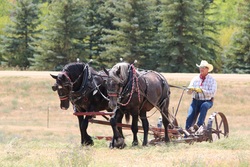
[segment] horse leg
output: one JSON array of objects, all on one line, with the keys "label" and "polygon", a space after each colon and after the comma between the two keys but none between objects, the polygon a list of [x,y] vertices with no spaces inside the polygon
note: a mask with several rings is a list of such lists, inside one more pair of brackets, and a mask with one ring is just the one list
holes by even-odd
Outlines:
[{"label": "horse leg", "polygon": [[[118,112],[116,116],[116,119],[117,123],[122,123],[122,121],[124,114],[120,112]],[[119,132],[119,133],[123,139],[124,138],[125,138],[123,134],[122,127],[121,126],[117,126],[117,128]]]},{"label": "horse leg", "polygon": [[81,143],[83,146],[84,140],[84,134],[81,126],[84,119],[83,116],[77,116],[79,124],[79,126],[81,137]]},{"label": "horse leg", "polygon": [[132,122],[131,129],[133,133],[133,139],[132,146],[137,146],[138,144],[138,140],[137,136],[138,130],[138,115],[132,115]]},{"label": "horse leg", "polygon": [[82,116],[78,116],[79,125],[81,136],[81,144],[84,145],[94,145],[94,143],[92,139],[88,134],[87,132],[88,124],[88,119],[91,117],[87,116],[84,120],[84,117]]},{"label": "horse leg", "polygon": [[162,112],[163,123],[165,131],[165,142],[170,142],[169,136],[168,135],[168,129],[169,121],[167,117],[168,115],[168,109],[165,109],[163,113]]},{"label": "horse leg", "polygon": [[146,112],[141,111],[140,116],[141,122],[142,120],[142,125],[144,132],[144,136],[142,146],[146,146],[148,142],[148,138],[149,124],[148,120],[146,116]]},{"label": "horse leg", "polygon": [[113,131],[113,135],[112,142],[111,142],[109,147],[112,148],[116,147],[119,148],[124,148],[125,146],[124,138],[122,133],[120,135],[120,131],[122,132],[122,129],[118,130],[117,123],[117,119],[119,123],[120,122],[121,122],[123,116],[122,112],[121,114],[118,110],[114,113],[116,114],[112,116],[110,120],[110,123]]}]

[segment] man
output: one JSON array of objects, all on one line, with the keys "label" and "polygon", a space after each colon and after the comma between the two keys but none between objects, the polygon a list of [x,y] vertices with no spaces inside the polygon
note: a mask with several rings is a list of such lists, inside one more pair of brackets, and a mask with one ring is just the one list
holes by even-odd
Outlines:
[{"label": "man", "polygon": [[[200,64],[201,65],[196,64],[197,67],[199,67],[200,73],[199,75],[194,77],[189,84],[187,93],[192,95],[193,99],[188,111],[188,113],[186,121],[186,127],[185,127],[188,131],[193,126],[194,130],[196,130],[202,125],[203,125],[205,120],[208,109],[209,109],[213,106],[213,102],[214,98],[217,88],[217,84],[215,79],[211,76],[212,75],[207,74],[213,70],[213,65],[209,64],[206,60],[202,60]],[[196,118],[197,120],[198,114],[199,116],[197,123],[198,124],[195,124]]]}]

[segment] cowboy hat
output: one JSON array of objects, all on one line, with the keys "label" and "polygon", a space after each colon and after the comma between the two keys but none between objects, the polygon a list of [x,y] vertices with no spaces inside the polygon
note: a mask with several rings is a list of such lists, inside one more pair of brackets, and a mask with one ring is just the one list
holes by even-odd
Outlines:
[{"label": "cowboy hat", "polygon": [[202,60],[199,66],[197,63],[196,66],[200,68],[201,67],[207,67],[208,68],[208,72],[211,72],[213,69],[213,65],[208,63],[206,60]]}]

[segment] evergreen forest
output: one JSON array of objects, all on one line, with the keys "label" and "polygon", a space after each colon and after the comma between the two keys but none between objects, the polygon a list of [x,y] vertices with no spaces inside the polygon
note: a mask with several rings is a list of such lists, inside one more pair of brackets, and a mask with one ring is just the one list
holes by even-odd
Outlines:
[{"label": "evergreen forest", "polygon": [[79,60],[83,62],[93,61],[91,65],[98,70],[103,67],[110,68],[122,59],[132,64],[137,59],[136,66],[141,69],[155,70],[160,72],[177,73],[188,73],[197,72],[196,64],[199,64],[201,60],[206,60],[214,66],[214,73],[239,73],[250,74],[250,0],[0,0],[0,67],[3,71],[7,69],[30,70],[60,70],[67,64]]}]

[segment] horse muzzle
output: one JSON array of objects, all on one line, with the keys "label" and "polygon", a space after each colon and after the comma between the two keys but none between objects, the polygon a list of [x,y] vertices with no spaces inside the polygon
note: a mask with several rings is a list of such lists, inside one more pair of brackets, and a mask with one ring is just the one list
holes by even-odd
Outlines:
[{"label": "horse muzzle", "polygon": [[119,102],[117,102],[119,94],[114,92],[108,92],[109,100],[109,107],[113,110],[117,107],[117,103]]},{"label": "horse muzzle", "polygon": [[61,103],[60,108],[63,110],[67,110],[69,107],[69,103]]},{"label": "horse muzzle", "polygon": [[67,110],[69,108],[61,107],[62,110]]},{"label": "horse muzzle", "polygon": [[114,98],[110,97],[109,99],[109,103],[108,103],[110,108],[113,110],[117,107],[117,102],[116,98]]},{"label": "horse muzzle", "polygon": [[68,109],[70,104],[69,103],[69,99],[68,98],[66,99],[60,99],[60,103],[61,101],[60,106],[62,110],[67,110]]}]

